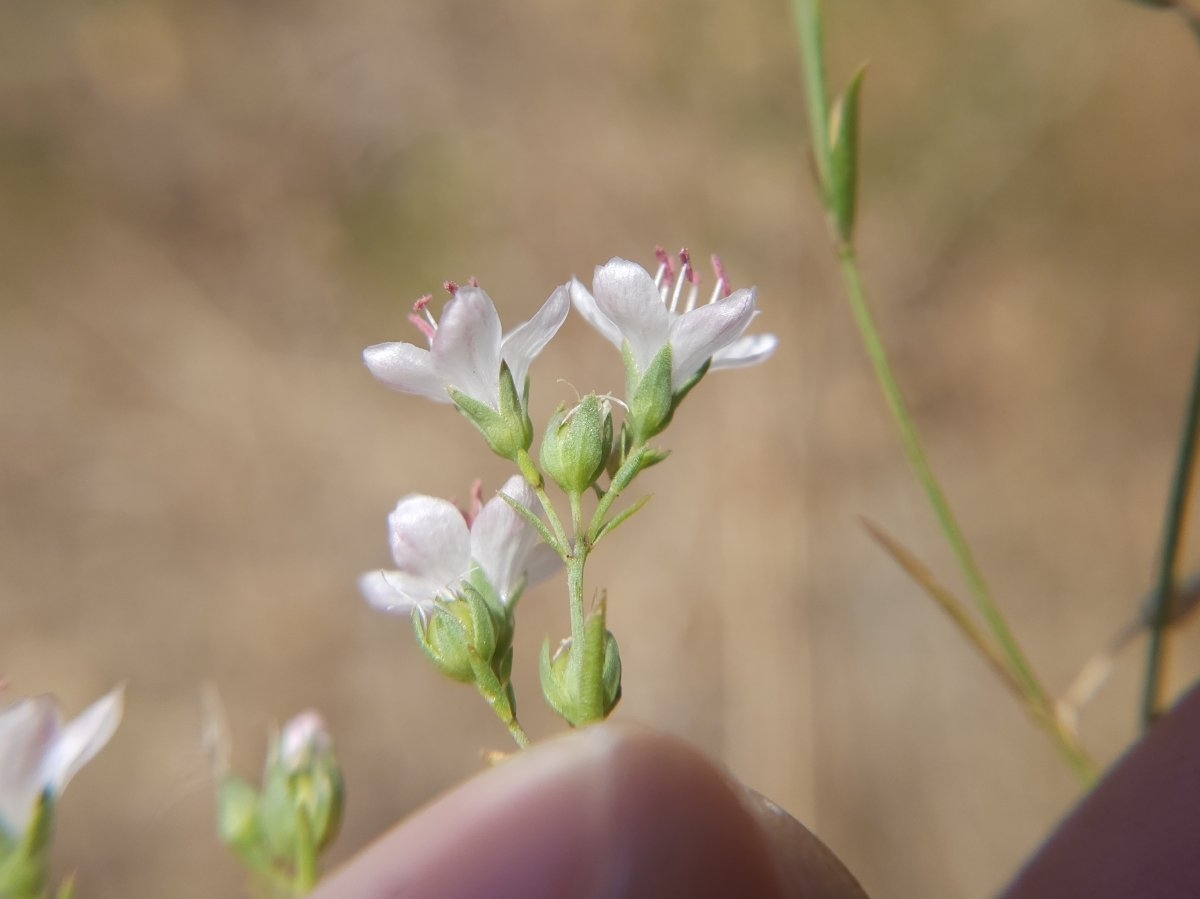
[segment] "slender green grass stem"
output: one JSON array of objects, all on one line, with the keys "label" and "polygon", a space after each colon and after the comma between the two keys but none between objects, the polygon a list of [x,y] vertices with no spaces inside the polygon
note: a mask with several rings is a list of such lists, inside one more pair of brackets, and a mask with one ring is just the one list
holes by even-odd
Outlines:
[{"label": "slender green grass stem", "polygon": [[1071,768],[1085,785],[1090,785],[1096,778],[1094,766],[1074,736],[1065,729],[1056,712],[1053,701],[1036,676],[999,610],[924,451],[916,426],[906,406],[866,300],[865,291],[853,247],[842,243],[838,248],[837,254],[855,322],[890,411],[899,431],[905,452],[963,574],[976,605],[996,644],[996,648],[1035,718],[1041,721]]},{"label": "slender green grass stem", "polygon": [[844,246],[839,249],[838,256],[856,324],[892,416],[899,430],[904,450],[966,580],[975,603],[1024,692],[1045,705],[1048,695],[1036,677],[991,596],[990,591],[924,451],[915,425],[907,409],[867,303],[853,248]]},{"label": "slender green grass stem", "polygon": [[[820,50],[822,43],[820,4],[815,0],[792,0],[793,18],[801,51],[801,59],[810,131],[810,141],[813,151],[813,162],[816,167],[818,184],[825,193],[829,182],[829,137],[824,57]],[[824,204],[828,206],[828,196]]]},{"label": "slender green grass stem", "polygon": [[1164,664],[1166,653],[1166,630],[1170,620],[1177,576],[1179,549],[1185,527],[1189,494],[1197,447],[1197,432],[1200,427],[1200,346],[1198,346],[1179,449],[1167,506],[1156,579],[1154,614],[1151,623],[1141,714],[1143,728],[1148,728],[1162,711],[1164,684]]}]

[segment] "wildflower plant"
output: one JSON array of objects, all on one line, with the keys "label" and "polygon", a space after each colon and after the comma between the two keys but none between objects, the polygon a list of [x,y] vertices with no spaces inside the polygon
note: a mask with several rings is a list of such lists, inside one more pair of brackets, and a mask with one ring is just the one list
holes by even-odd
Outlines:
[{"label": "wildflower plant", "polygon": [[[621,664],[617,641],[606,625],[606,598],[602,590],[590,606],[585,602],[584,571],[597,544],[646,504],[647,495],[618,508],[618,502],[644,470],[667,459],[667,451],[650,443],[667,429],[682,401],[711,370],[752,365],[770,358],[778,342],[772,334],[745,334],[757,313],[755,289],[732,290],[720,259],[712,257],[715,284],[706,302],[699,303],[701,280],[686,249],[675,259],[658,249],[656,274],[618,257],[596,268],[590,289],[576,278],[555,289],[533,318],[504,334],[493,302],[473,278],[467,285],[444,284],[451,297],[437,319],[427,295],[416,302],[409,318],[428,344],[382,343],[366,348],[363,359],[373,375],[391,388],[453,405],[479,432],[493,452],[516,465],[516,472],[486,504],[477,481],[466,511],[435,497],[413,494],[401,499],[387,520],[395,569],[367,572],[359,578],[360,593],[373,608],[411,617],[417,642],[434,666],[450,679],[473,684],[522,748],[530,739],[518,722],[511,678],[516,607],[524,588],[565,568],[571,634],[553,646],[547,637],[540,653],[540,679],[544,699],[571,727],[604,720],[621,698]],[[540,431],[540,446],[533,452],[535,428],[529,416],[530,364],[558,331],[572,307],[621,353],[625,371],[625,397],[590,392],[571,405],[561,404]],[[557,487],[570,513],[563,515],[548,492]]]},{"label": "wildflower plant", "polygon": [[227,734],[216,696],[209,697],[206,741],[213,760],[217,792],[217,834],[248,870],[257,895],[287,897],[306,895],[318,881],[321,855],[337,837],[342,815],[344,795],[341,772],[326,723],[316,711],[304,711],[287,722],[270,741],[259,789],[229,771]]}]

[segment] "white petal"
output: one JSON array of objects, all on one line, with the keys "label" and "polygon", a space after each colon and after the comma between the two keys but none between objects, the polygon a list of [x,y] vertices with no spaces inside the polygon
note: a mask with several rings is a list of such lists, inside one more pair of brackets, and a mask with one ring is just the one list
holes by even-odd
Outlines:
[{"label": "white petal", "polygon": [[492,301],[482,289],[467,286],[461,287],[445,308],[432,342],[431,351],[436,369],[445,383],[494,409],[498,409],[501,330],[499,318]]},{"label": "white petal", "polygon": [[93,703],[79,715],[68,723],[59,736],[52,750],[43,760],[43,781],[56,796],[60,795],[73,776],[105,746],[119,725],[123,712],[123,687],[118,687]]},{"label": "white petal", "polygon": [[640,371],[644,371],[670,337],[672,315],[663,303],[653,279],[641,266],[623,259],[616,258],[596,269],[592,291],[600,311],[611,320],[629,344],[634,360]]},{"label": "white petal", "polygon": [[518,394],[522,393],[530,364],[559,329],[565,320],[571,306],[568,288],[564,285],[557,288],[539,310],[531,319],[515,328],[502,340],[501,357],[508,363]]},{"label": "white petal", "polygon": [[525,571],[528,587],[545,580],[558,572],[563,567],[562,559],[554,549],[539,538],[536,544],[528,554],[525,566]]},{"label": "white petal", "polygon": [[740,336],[754,315],[754,290],[739,290],[724,299],[697,308],[680,316],[671,324],[670,339],[672,346],[672,390],[677,389],[711,357]]},{"label": "white petal", "polygon": [[777,347],[778,339],[774,334],[757,334],[742,336],[712,356],[712,369],[748,367],[764,361],[772,355]]},{"label": "white petal", "polygon": [[[525,574],[530,553],[541,540],[537,532],[500,497],[496,496],[484,505],[471,527],[471,555],[502,600],[507,601]],[[514,475],[504,485],[500,491],[531,511],[536,511],[537,497],[522,476]]]},{"label": "white petal", "polygon": [[415,494],[400,500],[388,519],[390,546],[398,569],[405,577],[402,588],[415,597],[426,596],[431,597],[447,586],[454,586],[468,571],[470,560],[470,535],[462,513],[451,503],[443,499]]},{"label": "white petal", "polygon": [[53,746],[61,725],[60,713],[53,697],[41,696],[18,701],[0,712],[0,825],[13,840],[19,839],[26,829],[38,797],[44,787],[41,776],[42,762]]},{"label": "white petal", "polygon": [[594,297],[581,282],[573,278],[569,285],[570,293],[573,304],[582,317],[606,339],[610,341],[617,349],[621,351],[624,338],[617,327],[599,308]]},{"label": "white petal", "polygon": [[[411,584],[411,579],[398,571],[375,570],[361,575],[358,580],[359,591],[368,604],[377,610],[400,615],[410,615],[416,607],[429,599],[428,593],[417,597],[400,587]],[[418,585],[424,587],[424,581]]]},{"label": "white petal", "polygon": [[378,379],[392,388],[407,393],[421,395],[436,401],[447,403],[451,402],[445,388],[445,382],[435,369],[432,356],[429,351],[407,343],[389,342],[367,347],[363,352],[363,359],[370,372]]}]

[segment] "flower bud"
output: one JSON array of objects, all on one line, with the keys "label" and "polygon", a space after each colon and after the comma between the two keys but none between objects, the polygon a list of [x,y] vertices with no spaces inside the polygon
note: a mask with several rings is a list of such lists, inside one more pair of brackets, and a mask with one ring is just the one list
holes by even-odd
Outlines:
[{"label": "flower bud", "polygon": [[437,669],[450,678],[462,682],[473,682],[476,678],[471,652],[490,663],[499,646],[495,613],[477,591],[464,584],[461,598],[435,601],[431,614],[421,607],[414,608],[413,617],[414,632],[419,645]]},{"label": "flower bud", "polygon": [[602,599],[595,612],[589,615],[584,628],[583,646],[576,647],[571,640],[564,641],[552,657],[548,640],[544,642],[540,667],[541,683],[544,697],[553,710],[574,728],[602,720],[610,714],[621,698],[621,663],[615,637],[606,629],[604,604]]},{"label": "flower bud", "polygon": [[326,725],[317,712],[309,711],[296,716],[284,726],[269,757],[260,805],[260,820],[266,842],[278,857],[291,859],[304,849],[297,844],[304,839],[311,841],[312,851],[319,852],[331,842],[339,830],[344,797],[341,774]]},{"label": "flower bud", "polygon": [[613,437],[612,415],[608,403],[593,393],[588,395],[571,410],[565,412],[561,405],[550,421],[541,444],[540,457],[542,467],[550,478],[569,495],[578,496],[591,487],[604,471],[612,447]]},{"label": "flower bud", "polygon": [[448,388],[449,395],[461,413],[478,429],[494,452],[503,458],[516,461],[519,451],[530,449],[533,437],[533,427],[526,408],[525,398],[517,389],[507,363],[502,361],[499,378],[499,410],[452,387]]}]

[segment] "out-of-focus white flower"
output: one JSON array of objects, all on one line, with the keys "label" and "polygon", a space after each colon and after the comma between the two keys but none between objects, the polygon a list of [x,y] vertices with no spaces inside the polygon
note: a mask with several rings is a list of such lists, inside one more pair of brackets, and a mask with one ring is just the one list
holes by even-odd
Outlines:
[{"label": "out-of-focus white flower", "polygon": [[438,402],[451,403],[451,388],[499,412],[501,361],[507,363],[518,395],[523,393],[530,364],[562,325],[571,306],[567,286],[557,288],[533,318],[503,336],[497,311],[490,297],[477,285],[462,286],[448,285],[454,295],[444,308],[440,322],[428,311],[429,296],[418,301],[410,318],[428,339],[429,350],[404,342],[379,343],[364,349],[363,360],[374,376],[397,391],[421,395]]},{"label": "out-of-focus white flower", "polygon": [[756,312],[754,288],[731,291],[719,258],[712,257],[717,282],[708,304],[696,305],[700,282],[686,250],[680,252],[681,268],[676,274],[669,258],[660,249],[657,253],[660,265],[655,279],[640,265],[617,257],[596,268],[591,292],[575,278],[570,284],[571,298],[577,310],[597,331],[621,351],[627,343],[637,372],[644,372],[666,343],[672,346],[671,389],[678,390],[711,358],[711,369],[742,367],[764,361],[773,353],[778,341],[772,334],[742,336]]},{"label": "out-of-focus white flower", "polygon": [[321,715],[313,710],[308,710],[295,716],[284,725],[280,731],[278,743],[278,756],[285,769],[293,773],[310,764],[316,757],[327,754],[332,750],[332,739],[326,723]]},{"label": "out-of-focus white flower", "polygon": [[53,800],[60,796],[70,780],[109,740],[119,724],[123,710],[123,688],[119,687],[91,705],[70,722],[64,722],[61,710],[55,698],[47,695],[19,700],[0,711],[0,827],[14,840],[19,839],[29,825],[41,794],[48,793]]},{"label": "out-of-focus white flower", "polygon": [[[399,614],[411,614],[415,608],[428,612],[437,599],[453,600],[462,582],[476,569],[480,570],[502,603],[512,602],[523,585],[540,581],[554,572],[560,561],[555,551],[543,542],[537,532],[498,495],[472,515],[465,514],[448,500],[417,494],[401,499],[389,517],[389,537],[396,570],[367,572],[359,578],[360,591],[369,604],[378,609]],[[527,509],[535,508],[536,496],[522,476],[512,476],[500,491]]]}]

